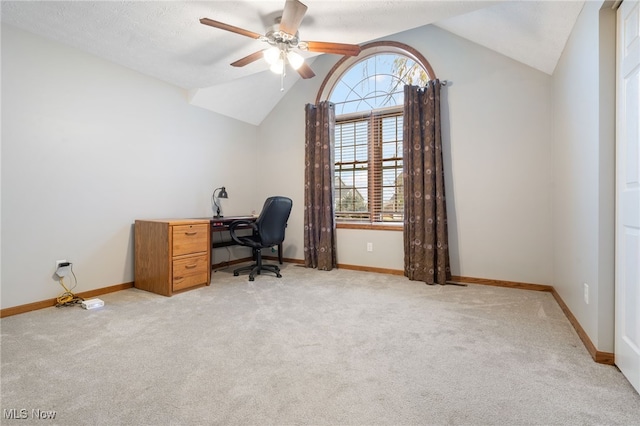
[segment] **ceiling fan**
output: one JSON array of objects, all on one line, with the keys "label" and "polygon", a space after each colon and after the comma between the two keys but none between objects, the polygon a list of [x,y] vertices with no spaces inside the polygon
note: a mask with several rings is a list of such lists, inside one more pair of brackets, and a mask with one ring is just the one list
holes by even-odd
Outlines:
[{"label": "ceiling fan", "polygon": [[304,62],[304,58],[293,50],[298,49],[313,52],[340,54],[350,56],[357,56],[360,52],[360,45],[312,41],[300,41],[298,33],[298,28],[307,10],[307,6],[297,0],[286,0],[284,9],[280,18],[276,20],[276,24],[263,35],[207,18],[200,19],[200,23],[213,27],[232,32],[268,43],[271,47],[253,53],[230,64],[236,67],[243,67],[263,57],[271,66],[271,70],[285,77],[287,63],[294,68],[303,79],[313,78],[315,75],[311,68]]}]

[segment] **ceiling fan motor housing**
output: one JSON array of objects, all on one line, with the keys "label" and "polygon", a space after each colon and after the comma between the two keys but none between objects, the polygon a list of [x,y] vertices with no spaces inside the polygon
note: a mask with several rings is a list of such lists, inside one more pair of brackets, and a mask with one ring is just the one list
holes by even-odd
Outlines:
[{"label": "ceiling fan motor housing", "polygon": [[269,29],[264,37],[264,41],[268,42],[271,45],[280,47],[284,44],[289,48],[295,48],[299,47],[300,42],[299,37],[299,31],[294,35],[289,34],[283,31],[279,31],[278,25],[275,25]]}]

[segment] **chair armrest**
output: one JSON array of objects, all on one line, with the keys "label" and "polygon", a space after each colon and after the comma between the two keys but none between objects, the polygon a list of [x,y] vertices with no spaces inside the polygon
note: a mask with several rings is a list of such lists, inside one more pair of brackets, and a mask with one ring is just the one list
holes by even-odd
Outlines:
[{"label": "chair armrest", "polygon": [[252,229],[254,233],[257,232],[257,227],[254,221],[242,220],[236,220],[229,225],[229,230],[231,238],[238,244],[243,245],[250,245],[247,241],[240,240],[241,236],[236,234],[236,230],[239,226],[243,226],[242,230],[243,229]]}]

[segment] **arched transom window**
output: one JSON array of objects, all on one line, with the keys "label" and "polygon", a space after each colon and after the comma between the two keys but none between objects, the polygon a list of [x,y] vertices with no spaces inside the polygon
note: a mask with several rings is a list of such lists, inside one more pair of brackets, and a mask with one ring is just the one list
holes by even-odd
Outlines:
[{"label": "arched transom window", "polygon": [[335,141],[335,209],[337,222],[359,222],[376,223],[402,222],[404,206],[403,185],[403,152],[402,147],[404,86],[408,84],[424,86],[428,80],[435,78],[433,71],[427,61],[412,48],[398,43],[380,42],[364,46],[358,58],[346,57],[335,66],[323,83],[317,100],[328,100],[335,104],[336,114]]}]

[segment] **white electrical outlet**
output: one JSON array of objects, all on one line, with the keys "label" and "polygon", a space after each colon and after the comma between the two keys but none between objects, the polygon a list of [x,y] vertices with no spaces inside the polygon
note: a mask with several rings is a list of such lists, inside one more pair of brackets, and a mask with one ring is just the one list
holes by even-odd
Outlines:
[{"label": "white electrical outlet", "polygon": [[587,283],[585,283],[583,284],[584,290],[584,300],[586,304],[589,304],[589,287]]},{"label": "white electrical outlet", "polygon": [[368,252],[372,252],[373,250],[373,244],[370,242],[368,242],[367,245],[367,250]]},{"label": "white electrical outlet", "polygon": [[56,263],[56,269],[55,273],[58,277],[62,278],[68,275],[71,271],[71,265],[72,265],[69,261],[65,260],[57,260]]}]

